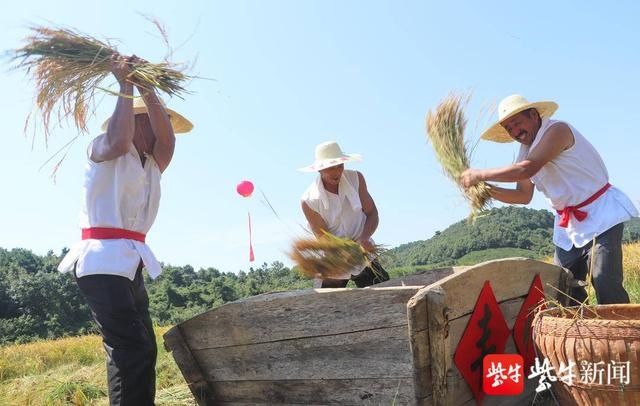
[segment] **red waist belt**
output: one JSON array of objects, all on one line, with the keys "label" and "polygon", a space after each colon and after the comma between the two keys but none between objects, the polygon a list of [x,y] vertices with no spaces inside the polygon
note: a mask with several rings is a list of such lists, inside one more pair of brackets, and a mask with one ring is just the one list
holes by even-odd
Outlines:
[{"label": "red waist belt", "polygon": [[145,243],[146,234],[145,234],[129,230],[117,228],[95,227],[89,228],[82,228],[82,240],[91,239],[126,239],[135,240],[140,242]]},{"label": "red waist belt", "polygon": [[587,212],[578,209],[583,207],[593,202],[605,193],[607,189],[611,188],[611,183],[608,183],[586,200],[579,204],[574,206],[568,206],[561,210],[557,210],[557,213],[561,216],[558,225],[561,227],[566,228],[568,227],[569,219],[571,214],[579,221],[583,221],[587,216]]}]

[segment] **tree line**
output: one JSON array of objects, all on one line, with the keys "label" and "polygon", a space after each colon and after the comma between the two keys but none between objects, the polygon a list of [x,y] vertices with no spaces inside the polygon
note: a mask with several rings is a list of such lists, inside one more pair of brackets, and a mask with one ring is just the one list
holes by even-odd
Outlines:
[{"label": "tree line", "polygon": [[[73,275],[59,273],[56,268],[67,249],[57,255],[50,251],[44,256],[37,255],[26,249],[18,248],[9,250],[0,248],[0,345],[12,342],[22,342],[95,332],[90,312],[74,281]],[[431,268],[458,264],[459,259],[473,252],[476,261],[490,259],[482,255],[498,248],[511,248],[501,251],[501,255],[521,254],[525,249],[535,257],[550,256],[553,252],[552,236],[553,216],[549,211],[510,206],[491,210],[472,224],[463,220],[434,235],[431,239],[404,244],[391,250],[384,258],[383,263],[392,276],[403,273],[402,267],[419,265]],[[267,292],[309,288],[313,283],[301,277],[296,271],[279,262],[264,263],[259,267],[237,273],[223,272],[211,267],[196,270],[190,265],[181,266],[163,265],[163,272],[157,279],[151,280],[145,275],[145,282],[149,296],[151,317],[158,325],[172,325],[228,302]],[[624,240],[628,242],[640,240],[640,220],[634,219],[626,224]]]},{"label": "tree line", "polygon": [[[41,257],[26,249],[17,248],[9,250],[0,248],[0,344],[30,341],[36,339],[49,339],[66,336],[96,332],[89,309],[75,283],[73,275],[59,273],[56,268],[66,251],[64,249],[58,256],[51,251]],[[183,266],[163,265],[163,273],[156,280],[151,280],[145,275],[145,283],[148,291],[152,318],[159,325],[172,325],[230,301],[271,291],[299,289],[311,287],[312,282],[303,278],[280,262],[274,262],[269,265],[265,263],[259,267],[237,273],[221,272],[214,268],[205,268],[197,271],[189,265]]]}]

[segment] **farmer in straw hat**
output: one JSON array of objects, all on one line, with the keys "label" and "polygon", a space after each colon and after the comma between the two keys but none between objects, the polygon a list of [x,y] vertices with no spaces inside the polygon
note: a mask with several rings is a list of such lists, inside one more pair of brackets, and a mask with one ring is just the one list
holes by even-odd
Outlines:
[{"label": "farmer in straw hat", "polygon": [[[103,125],[103,133],[92,141],[88,150],[88,161],[85,174],[84,203],[80,218],[83,238],[66,255],[59,267],[61,272],[74,271],[77,283],[90,308],[101,333],[107,356],[107,370],[110,405],[153,405],[155,394],[155,368],[157,349],[152,323],[148,310],[148,300],[142,273],[143,265],[153,279],[161,272],[160,265],[144,239],[153,223],[159,207],[161,173],[168,167],[173,155],[175,143],[174,133],[191,131],[192,125],[187,119],[170,109],[166,108],[153,89],[144,88],[130,81],[131,65],[141,60],[134,56],[128,57],[117,55],[112,60],[111,71],[119,82],[120,92],[113,115]],[[142,96],[133,98],[134,85]]]},{"label": "farmer in straw hat", "polygon": [[[623,286],[622,249],[623,222],[638,215],[637,209],[624,193],[610,184],[607,170],[598,152],[579,132],[568,123],[549,119],[559,106],[555,102],[545,101],[531,103],[518,94],[503,99],[499,105],[499,121],[484,132],[481,138],[497,142],[518,141],[521,145],[516,163],[502,168],[486,169],[467,169],[461,176],[460,180],[463,186],[468,187],[481,181],[516,182],[515,190],[491,186],[492,197],[502,202],[514,204],[528,204],[532,198],[534,186],[544,194],[555,212],[553,241],[556,247],[555,263],[571,270],[578,285],[571,288],[570,295],[576,302],[583,302],[588,297],[585,288],[590,262],[594,264],[592,278],[599,304],[629,303],[629,297]],[[591,251],[594,237],[596,248]]]},{"label": "farmer in straw hat", "polygon": [[[302,195],[301,202],[303,212],[313,233],[319,238],[323,235],[323,230],[339,237],[351,239],[357,242],[367,251],[374,251],[374,246],[371,237],[377,228],[379,220],[378,213],[375,203],[368,191],[364,177],[361,172],[343,169],[346,162],[361,161],[361,156],[357,154],[344,154],[337,142],[329,141],[317,145],[315,152],[315,161],[312,165],[299,169],[305,172],[319,172],[318,176]],[[374,258],[368,266],[362,266],[344,274],[344,278],[316,280],[316,287],[327,288],[345,287],[350,279],[354,281],[357,287],[365,287],[388,280],[389,275]]]}]

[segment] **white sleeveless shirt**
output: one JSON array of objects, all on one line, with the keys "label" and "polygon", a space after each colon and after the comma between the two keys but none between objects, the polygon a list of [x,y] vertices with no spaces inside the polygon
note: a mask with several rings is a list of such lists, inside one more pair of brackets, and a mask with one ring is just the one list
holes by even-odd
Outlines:
[{"label": "white sleeveless shirt", "polygon": [[[574,144],[542,167],[531,179],[537,189],[543,193],[554,210],[555,217],[553,242],[557,246],[567,251],[574,247],[582,247],[590,242],[596,236],[616,225],[637,216],[638,211],[629,198],[620,190],[612,186],[601,196],[593,202],[579,209],[588,213],[586,219],[579,221],[571,214],[567,229],[558,225],[560,217],[557,211],[569,206],[575,206],[587,200],[609,182],[609,176],[605,165],[597,151],[577,130],[566,122],[574,136]],[[517,160],[519,162],[526,159],[529,154],[543,139],[552,125],[561,121],[545,118],[531,146],[522,144]]]},{"label": "white sleeveless shirt", "polygon": [[[156,217],[159,208],[161,171],[151,155],[147,155],[143,168],[137,149],[132,143],[128,153],[112,160],[97,163],[89,159],[85,169],[85,177],[83,189],[83,204],[80,215],[80,228],[99,227],[120,228],[146,234],[150,229]],[[138,241],[125,239],[89,239],[80,241],[73,246],[59,265],[58,270],[62,272],[72,271],[75,267],[77,277],[88,275],[103,274],[124,276],[133,281],[140,259],[144,264],[151,278],[156,278],[161,272],[161,267],[150,248],[144,243]]]},{"label": "white sleeveless shirt", "polygon": [[357,171],[349,170],[344,170],[338,186],[338,194],[331,193],[325,189],[320,176],[312,183],[302,195],[302,199],[310,208],[321,216],[327,225],[328,231],[334,235],[343,238],[357,240],[363,232],[366,220],[366,216],[362,210],[359,194],[359,179]]},{"label": "white sleeveless shirt", "polygon": [[[325,222],[330,233],[339,237],[357,240],[362,234],[367,217],[363,211],[359,195],[359,179],[357,171],[349,170],[344,170],[338,186],[338,194],[331,193],[325,189],[320,176],[306,189],[301,198],[310,208],[321,216]],[[352,275],[358,275],[365,267],[359,267],[344,275],[343,279],[347,279]]]}]

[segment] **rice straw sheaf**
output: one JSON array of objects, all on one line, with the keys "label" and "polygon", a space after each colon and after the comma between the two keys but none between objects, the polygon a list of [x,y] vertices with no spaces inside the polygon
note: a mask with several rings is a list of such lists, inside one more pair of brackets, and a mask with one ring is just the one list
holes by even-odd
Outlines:
[{"label": "rice straw sheaf", "polygon": [[298,271],[304,276],[310,278],[320,277],[323,278],[341,278],[348,272],[359,266],[366,266],[370,261],[369,256],[377,257],[384,251],[383,247],[379,245],[374,246],[374,251],[369,253],[365,252],[361,246],[356,242],[352,240],[338,237],[326,232],[319,238],[312,237],[308,238],[302,238],[294,240],[289,256],[297,265]]},{"label": "rice straw sheaf", "polygon": [[[32,34],[25,39],[26,45],[16,50],[13,56],[17,68],[24,68],[33,75],[36,86],[36,106],[40,112],[46,136],[48,136],[53,112],[59,123],[71,116],[78,130],[87,133],[87,117],[93,105],[96,89],[101,89],[98,84],[110,74],[111,57],[118,52],[112,45],[71,29],[35,26],[31,28]],[[175,69],[175,65],[165,62],[156,64],[140,62],[133,65],[129,81],[143,87],[157,89],[169,95],[181,97],[186,91],[182,84],[190,77]]]},{"label": "rice straw sheaf", "polygon": [[436,156],[446,175],[458,185],[471,206],[471,213],[469,219],[473,221],[479,214],[490,206],[491,200],[490,188],[486,183],[482,182],[467,189],[463,188],[459,182],[459,178],[463,171],[469,168],[470,158],[464,135],[466,120],[464,116],[464,106],[468,100],[468,96],[450,94],[437,106],[434,112],[430,110],[427,114],[426,123],[427,135],[434,149]]}]

